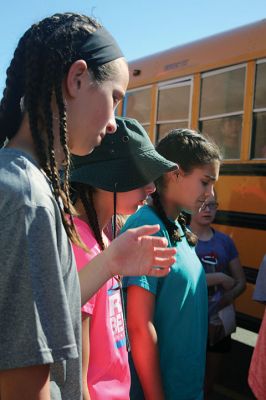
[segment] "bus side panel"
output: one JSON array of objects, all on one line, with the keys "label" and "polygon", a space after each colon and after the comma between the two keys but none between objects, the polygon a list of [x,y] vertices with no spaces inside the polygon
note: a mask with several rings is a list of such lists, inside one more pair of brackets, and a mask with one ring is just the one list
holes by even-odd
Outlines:
[{"label": "bus side panel", "polygon": [[241,175],[225,176],[221,175],[216,185],[218,195],[219,209],[241,212],[266,215],[266,176],[245,176]]},{"label": "bus side panel", "polygon": [[214,224],[213,226],[218,230],[230,236],[233,240],[238,250],[241,262],[244,267],[253,268],[257,270],[261,263],[263,257],[266,252],[266,231],[260,230],[251,229],[233,226],[226,225]]},{"label": "bus side panel", "polygon": [[255,318],[261,319],[263,316],[265,308],[265,305],[259,303],[253,300],[252,297],[254,289],[254,285],[247,283],[247,287],[244,293],[235,300],[236,311],[239,312],[243,313]]}]

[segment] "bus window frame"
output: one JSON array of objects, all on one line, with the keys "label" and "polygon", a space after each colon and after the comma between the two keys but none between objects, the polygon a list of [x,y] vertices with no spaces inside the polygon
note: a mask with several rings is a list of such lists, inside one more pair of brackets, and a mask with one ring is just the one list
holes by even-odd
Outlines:
[{"label": "bus window frame", "polygon": [[258,108],[254,108],[255,100],[255,95],[257,72],[257,65],[262,64],[266,64],[266,58],[261,58],[263,59],[256,60],[255,67],[255,75],[253,91],[252,102],[252,120],[250,136],[250,140],[249,157],[251,161],[265,161],[265,158],[261,157],[255,157],[251,154],[254,153],[255,145],[255,137],[253,129],[254,123],[254,118],[255,114],[262,112],[266,112],[266,107]]},{"label": "bus window frame", "polygon": [[[200,126],[202,121],[207,121],[220,119],[230,117],[237,116],[241,116],[242,120],[242,127],[239,153],[239,158],[226,158],[222,161],[226,162],[230,162],[234,161],[241,162],[242,158],[242,151],[243,129],[243,122],[245,115],[244,104],[246,93],[247,70],[248,62],[243,62],[245,63],[236,64],[225,67],[222,67],[214,70],[201,73],[200,78],[201,82],[200,83],[200,90],[199,97],[200,95],[199,103],[199,107],[198,126]],[[226,113],[221,113],[208,116],[200,117],[201,110],[202,92],[202,82],[204,78],[211,76],[219,75],[223,73],[241,69],[244,68],[245,76],[243,84],[243,103],[242,110],[238,110]]]},{"label": "bus window frame", "polygon": [[151,84],[147,85],[134,88],[127,90],[125,96],[123,100],[122,111],[122,115],[123,117],[128,116],[127,111],[127,104],[128,94],[132,93],[132,92],[136,93],[134,92],[142,91],[146,89],[150,89],[151,91],[150,101],[151,103],[151,110],[149,118],[149,121],[142,123],[141,121],[141,124],[144,128],[150,126],[150,122],[152,115],[152,91],[153,85]]},{"label": "bus window frame", "polygon": [[214,70],[206,72],[201,73],[201,82],[200,93],[199,112],[199,116],[198,120],[199,122],[203,120],[212,119],[213,119],[212,116],[202,117],[200,115],[201,100],[202,90],[202,80],[207,77],[216,75],[220,75],[221,73],[225,73],[231,71],[243,68],[245,68],[244,92],[243,97],[243,106],[242,111],[240,110],[235,111],[227,113],[216,114],[216,116],[220,115],[225,117],[227,116],[244,114],[244,102],[246,85],[247,73],[247,63],[248,62],[234,65],[227,67],[221,68]]},{"label": "bus window frame", "polygon": [[[192,113],[192,105],[193,93],[194,85],[193,87],[194,79],[194,75],[188,75],[188,76],[160,82],[157,83],[156,88],[157,89],[156,96],[156,101],[155,124],[155,133],[154,138],[155,136],[157,142],[159,138],[158,135],[158,126],[161,124],[175,123],[179,123],[188,122],[188,127],[192,126],[191,125]],[[177,87],[183,87],[186,86],[190,86],[189,101],[188,114],[188,118],[184,119],[162,120],[158,120],[158,114],[159,100],[158,102],[159,96],[159,92],[163,90],[171,89]]]}]

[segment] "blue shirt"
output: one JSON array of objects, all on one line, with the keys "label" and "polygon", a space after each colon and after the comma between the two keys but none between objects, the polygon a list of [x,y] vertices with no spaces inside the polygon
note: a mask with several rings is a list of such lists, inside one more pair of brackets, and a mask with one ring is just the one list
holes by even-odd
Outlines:
[{"label": "blue shirt", "polygon": [[[160,366],[166,400],[194,400],[202,399],[205,364],[207,332],[207,289],[204,271],[193,247],[190,247],[184,236],[181,241],[176,244],[177,253],[175,262],[168,276],[161,278],[149,277],[145,276],[124,278],[124,286],[137,285],[153,293],[156,297],[154,320],[154,325],[157,332],[160,357]],[[148,206],[144,206],[135,214],[128,219],[122,231],[146,224],[160,224],[161,229],[157,235],[166,237],[170,243],[168,232],[163,223],[153,209]],[[138,379],[133,369],[132,379],[131,399],[140,399]],[[179,230],[183,234],[182,227],[177,223]]]},{"label": "blue shirt", "polygon": [[[238,253],[233,241],[229,236],[213,229],[213,235],[211,239],[206,241],[199,240],[196,247],[196,252],[200,260],[201,260],[206,273],[211,272],[221,272],[226,273],[230,275],[228,266],[229,262],[238,257]],[[213,260],[213,269],[210,268],[211,264],[207,261],[211,259]]]},{"label": "blue shirt", "polygon": [[[238,257],[238,253],[233,241],[229,236],[221,232],[217,231],[212,228],[213,234],[210,240],[203,241],[199,240],[196,247],[196,252],[199,258],[202,263],[205,273],[220,272],[227,274],[231,276],[231,273],[229,269],[229,262]],[[221,297],[224,293],[224,289],[220,286],[209,286],[208,290],[209,298],[209,316],[216,315]]]}]

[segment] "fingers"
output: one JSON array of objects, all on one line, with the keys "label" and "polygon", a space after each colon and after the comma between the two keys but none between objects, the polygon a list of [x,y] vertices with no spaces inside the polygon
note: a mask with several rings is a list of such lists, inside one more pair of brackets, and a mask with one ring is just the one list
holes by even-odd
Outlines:
[{"label": "fingers", "polygon": [[151,236],[148,235],[152,235],[160,230],[160,225],[158,224],[156,225],[144,225],[140,227],[131,229],[127,230],[129,231],[127,232],[132,231],[136,237],[140,240],[146,240],[148,239],[152,241],[152,245],[155,247],[167,247],[168,243],[167,239],[165,237]]},{"label": "fingers", "polygon": [[[162,247],[164,248],[168,246],[168,242],[166,238],[164,237],[153,236],[148,238],[151,242],[153,247]],[[143,237],[139,239],[141,240],[146,238],[144,237]],[[174,250],[173,248],[172,250]]]},{"label": "fingers", "polygon": [[175,261],[175,257],[171,256],[170,256],[166,258],[158,257],[154,257],[153,268],[167,268],[171,266]]},{"label": "fingers", "polygon": [[174,256],[176,255],[176,249],[174,248],[168,248],[154,247],[154,257],[165,258],[171,257],[172,258],[175,260]]},{"label": "fingers", "polygon": [[138,240],[143,243],[146,243],[146,245],[148,241],[150,245],[155,248],[156,247],[166,248],[168,245],[168,241],[165,237],[155,236],[148,236],[144,235],[146,236],[138,236]]},{"label": "fingers", "polygon": [[[148,275],[157,277],[161,277],[165,276],[170,272],[171,266],[175,261],[175,256],[176,252],[175,249],[169,248],[171,249],[157,249],[155,250],[156,254],[154,257],[153,267],[149,270]],[[158,257],[160,253],[161,257]]]}]

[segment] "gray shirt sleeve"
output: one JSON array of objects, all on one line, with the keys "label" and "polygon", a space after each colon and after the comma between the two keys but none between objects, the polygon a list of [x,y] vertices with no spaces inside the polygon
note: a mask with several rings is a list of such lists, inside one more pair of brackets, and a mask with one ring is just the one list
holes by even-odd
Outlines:
[{"label": "gray shirt sleeve", "polygon": [[257,277],[255,289],[253,295],[253,299],[259,302],[266,303],[266,254],[265,254],[262,261],[260,266],[259,269]]},{"label": "gray shirt sleeve", "polygon": [[[71,254],[62,261],[58,241],[58,229],[55,217],[48,208],[40,206],[30,206],[26,205],[1,218],[0,241],[0,252],[1,256],[0,269],[0,355],[0,369],[3,369],[50,363],[78,357],[75,335],[71,319],[69,306],[66,296],[65,284],[73,270]],[[65,237],[64,243],[69,243]],[[73,291],[77,287],[73,285]]]}]

